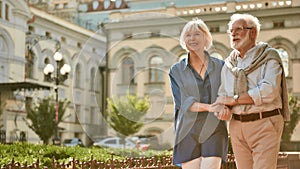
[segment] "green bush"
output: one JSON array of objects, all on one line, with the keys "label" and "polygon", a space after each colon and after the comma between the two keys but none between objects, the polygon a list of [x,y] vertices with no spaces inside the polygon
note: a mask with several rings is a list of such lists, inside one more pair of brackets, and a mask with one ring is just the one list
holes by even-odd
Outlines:
[{"label": "green bush", "polygon": [[172,153],[168,151],[157,151],[153,150],[145,151],[140,151],[135,149],[131,150],[127,149],[107,149],[96,147],[92,147],[88,148],[84,147],[68,147],[49,145],[38,145],[18,142],[13,144],[0,144],[0,167],[4,167],[8,164],[12,162],[13,158],[15,162],[19,162],[24,165],[26,162],[28,166],[29,165],[35,163],[39,158],[40,166],[42,167],[44,166],[51,167],[52,163],[52,158],[56,159],[60,163],[64,162],[66,163],[70,161],[74,158],[81,161],[88,161],[92,158],[98,161],[105,161],[112,158],[120,160],[127,158],[138,157],[155,157],[158,159],[165,155],[169,156]]}]

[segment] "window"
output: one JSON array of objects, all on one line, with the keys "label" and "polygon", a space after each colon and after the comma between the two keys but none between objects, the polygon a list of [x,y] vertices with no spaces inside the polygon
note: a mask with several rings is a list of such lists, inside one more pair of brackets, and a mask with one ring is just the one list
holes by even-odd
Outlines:
[{"label": "window", "polygon": [[[45,67],[47,64],[50,64],[50,60],[47,56],[44,60]],[[50,77],[49,77],[45,75],[44,77],[44,81],[49,82],[51,81]]]},{"label": "window", "polygon": [[93,10],[96,10],[97,9],[99,5],[99,1],[93,1],[92,6]]},{"label": "window", "polygon": [[57,11],[60,7],[60,5],[59,4],[55,4],[55,8]]},{"label": "window", "polygon": [[68,7],[68,3],[64,3],[63,6],[64,9],[67,9]]},{"label": "window", "polygon": [[44,63],[46,65],[50,63],[50,62],[49,58],[45,58]]},{"label": "window", "polygon": [[123,60],[122,65],[122,83],[125,84],[133,84],[134,82],[134,63],[132,59],[128,57],[127,57]]},{"label": "window", "polygon": [[9,14],[10,16],[10,9],[11,11],[10,6],[10,5],[5,2],[0,1],[0,18],[3,19],[4,19],[8,21],[10,17]]},{"label": "window", "polygon": [[61,37],[61,42],[66,43],[66,37],[61,36],[63,37]]},{"label": "window", "polygon": [[32,106],[33,99],[31,98],[33,97],[26,97],[25,100],[25,110],[28,111],[29,111]]},{"label": "window", "polygon": [[28,30],[31,32],[34,32],[34,27],[32,26],[28,26]]},{"label": "window", "polygon": [[8,22],[9,18],[9,12],[10,8],[8,4],[5,4],[5,20],[7,20]]},{"label": "window", "polygon": [[51,39],[51,33],[50,32],[46,32],[45,35],[46,37]]},{"label": "window", "polygon": [[124,39],[131,39],[133,37],[132,33],[128,33],[124,34]]},{"label": "window", "polygon": [[82,48],[81,42],[80,44],[78,41],[77,46],[78,48]]},{"label": "window", "polygon": [[288,76],[289,74],[289,56],[288,52],[284,49],[280,47],[278,48],[277,49],[278,53],[279,52],[283,65],[285,73],[285,76]]},{"label": "window", "polygon": [[110,5],[110,0],[105,0],[104,3],[104,9],[108,9]]},{"label": "window", "polygon": [[161,36],[159,32],[151,32],[151,37],[160,37]]},{"label": "window", "polygon": [[115,4],[116,8],[120,8],[123,2],[121,1],[123,0],[116,0]]},{"label": "window", "polygon": [[25,67],[26,73],[26,78],[33,78],[34,64],[34,59],[35,55],[33,51],[30,49],[29,48],[26,52],[26,57],[25,55],[26,61]]},{"label": "window", "polygon": [[152,56],[154,57],[151,57],[149,65],[149,82],[152,83],[159,82],[163,82],[163,70],[162,72],[163,61],[161,57],[157,56]]},{"label": "window", "polygon": [[284,28],[284,21],[278,21],[276,22],[273,23],[274,28]]},{"label": "window", "polygon": [[79,88],[81,83],[81,65],[79,64],[77,64],[75,70],[75,87]]}]

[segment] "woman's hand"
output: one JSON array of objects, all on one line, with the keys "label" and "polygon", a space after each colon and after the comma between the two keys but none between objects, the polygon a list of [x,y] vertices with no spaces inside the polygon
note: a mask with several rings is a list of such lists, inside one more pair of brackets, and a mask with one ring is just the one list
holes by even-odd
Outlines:
[{"label": "woman's hand", "polygon": [[231,109],[227,106],[226,105],[221,103],[215,102],[215,103],[210,105],[209,110],[210,112],[214,112],[214,114],[218,119],[223,120],[230,120],[232,116]]},{"label": "woman's hand", "polygon": [[224,109],[220,112],[215,112],[214,114],[218,119],[223,120],[230,120],[232,117],[231,109],[230,109],[226,106],[224,106]]}]

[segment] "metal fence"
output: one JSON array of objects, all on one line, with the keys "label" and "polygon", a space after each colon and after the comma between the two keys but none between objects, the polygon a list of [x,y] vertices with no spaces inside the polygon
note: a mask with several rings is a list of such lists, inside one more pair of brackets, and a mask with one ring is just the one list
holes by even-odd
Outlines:
[{"label": "metal fence", "polygon": [[[51,166],[41,166],[39,159],[34,163],[29,165],[25,163],[24,165],[19,162],[17,162],[12,159],[12,162],[8,164],[4,167],[1,167],[1,169],[50,169],[48,168],[55,169],[126,169],[179,169],[181,168],[172,164],[172,156],[164,156],[160,158],[160,160],[154,157],[148,158],[144,157],[138,158],[129,158],[122,160],[115,159],[112,153],[111,158],[105,161],[101,161],[94,159],[92,155],[90,161],[81,161],[74,158],[68,162],[59,163],[58,161],[53,158]],[[277,169],[298,169],[300,165],[300,161],[299,158],[300,152],[290,153],[291,154],[284,153],[280,153],[278,157],[277,165]],[[234,155],[229,154],[226,163],[222,164],[221,169],[236,169]]]},{"label": "metal fence", "polygon": [[[172,164],[172,156],[164,156],[158,161],[156,157],[148,158],[143,157],[139,158],[129,158],[122,160],[114,159],[113,154],[112,157],[105,161],[99,161],[92,158],[88,161],[81,161],[74,158],[70,161],[66,163],[60,163],[53,158],[52,161],[52,166],[49,167],[45,166],[40,166],[39,159],[34,163],[29,165],[14,161],[12,158],[12,162],[1,168],[2,169],[41,169],[39,168],[48,169],[48,168],[55,169],[122,169],[120,168],[127,169],[179,169],[181,168]],[[228,162],[222,165],[221,169],[236,169],[233,156],[229,154]]]}]

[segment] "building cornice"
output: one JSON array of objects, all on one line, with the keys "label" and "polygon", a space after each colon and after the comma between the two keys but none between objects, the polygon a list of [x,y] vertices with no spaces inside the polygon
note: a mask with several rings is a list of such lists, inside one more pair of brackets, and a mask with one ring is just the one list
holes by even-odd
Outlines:
[{"label": "building cornice", "polygon": [[63,19],[47,13],[36,8],[32,7],[30,7],[31,12],[37,17],[39,17],[48,21],[50,21],[47,23],[53,23],[65,28],[74,32],[85,35],[85,36],[93,38],[97,40],[105,42],[106,41],[105,37],[77,25],[67,21]]},{"label": "building cornice", "polygon": [[158,9],[138,11],[120,12],[112,12],[109,17],[111,22],[117,22],[133,20],[141,20],[159,18],[166,17],[164,18],[175,17],[184,17],[191,16],[195,15],[201,17],[202,15],[217,14],[236,13],[240,12],[243,13],[251,11],[271,9],[285,8],[290,7],[294,7],[298,6],[299,0],[257,0],[253,1],[243,1],[239,2],[233,1],[220,3],[208,4],[203,4],[195,6],[183,7],[170,6],[164,9]]}]

